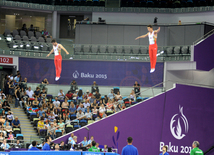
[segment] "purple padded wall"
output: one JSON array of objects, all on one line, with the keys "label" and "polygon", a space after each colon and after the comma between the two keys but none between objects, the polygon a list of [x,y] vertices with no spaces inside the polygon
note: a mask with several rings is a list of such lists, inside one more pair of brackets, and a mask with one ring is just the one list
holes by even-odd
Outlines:
[{"label": "purple padded wall", "polygon": [[212,69],[213,67],[214,69],[214,60],[213,62],[214,56],[214,43],[213,45],[214,39],[214,35],[212,35],[194,47],[194,61],[198,62],[197,63],[196,69],[197,68],[199,70],[203,70],[208,71]]},{"label": "purple padded wall", "polygon": [[[126,140],[128,136],[132,136],[134,140],[133,144],[138,148],[139,154],[160,154],[160,145],[169,145],[170,155],[190,154],[189,153],[191,145],[194,140],[198,140],[201,144],[200,148],[201,148],[205,151],[213,145],[214,145],[214,133],[213,135],[214,127],[213,121],[214,115],[214,103],[213,105],[214,97],[214,90],[212,89],[181,85],[177,85],[175,89],[132,107],[117,114],[109,117],[103,120],[88,126],[89,130],[89,136],[93,135],[96,142],[117,148],[117,142],[118,144],[119,153],[121,153],[122,148],[126,145]],[[84,128],[73,133],[78,136],[78,142],[82,141],[84,136],[87,136],[88,131]],[[67,135],[55,141],[58,142],[62,140],[67,142],[67,138],[71,135]],[[114,127],[118,127],[118,131],[115,134]],[[173,128],[171,133],[170,124],[172,129]]]}]

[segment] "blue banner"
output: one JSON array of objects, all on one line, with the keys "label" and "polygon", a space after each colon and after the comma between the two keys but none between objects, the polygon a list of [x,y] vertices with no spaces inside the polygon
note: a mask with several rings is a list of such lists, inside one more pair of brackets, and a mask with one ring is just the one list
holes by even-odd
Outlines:
[{"label": "blue banner", "polygon": [[151,74],[150,71],[150,62],[135,62],[103,61],[86,61],[66,60],[62,60],[62,71],[60,80],[56,82],[55,79],[56,74],[55,71],[54,60],[48,59],[24,58],[19,58],[19,68],[22,78],[26,77],[28,78],[28,82],[33,83],[40,83],[44,78],[48,79],[49,83],[54,84],[61,84],[68,85],[72,80],[76,80],[78,85],[92,85],[93,81],[96,81],[98,85],[105,86],[132,86],[136,80],[140,85],[144,87],[148,87],[153,86],[163,81],[163,73],[164,63],[157,63],[155,72]]}]

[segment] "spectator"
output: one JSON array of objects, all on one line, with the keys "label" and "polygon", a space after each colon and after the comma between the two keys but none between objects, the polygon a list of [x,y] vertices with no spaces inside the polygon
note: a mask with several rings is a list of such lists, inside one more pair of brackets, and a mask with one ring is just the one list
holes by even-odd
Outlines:
[{"label": "spectator", "polygon": [[44,88],[46,91],[46,86],[50,84],[49,83],[46,77],[41,83],[40,88],[41,86],[42,91]]},{"label": "spectator", "polygon": [[0,102],[0,104],[2,104],[6,101],[5,96],[4,94],[3,96],[1,92],[0,95],[0,99],[1,97]]},{"label": "spectator", "polygon": [[95,96],[93,94],[89,100],[90,103],[93,103],[95,99]]},{"label": "spectator", "polygon": [[72,139],[70,143],[73,148],[74,146],[77,142],[77,136],[73,136],[73,141]]},{"label": "spectator", "polygon": [[77,96],[77,104],[78,104],[84,99],[82,98],[83,94],[82,89],[80,88],[78,93]]},{"label": "spectator", "polygon": [[107,95],[105,95],[103,101],[104,105],[108,103],[108,99]]},{"label": "spectator", "polygon": [[96,148],[100,150],[99,145],[99,143],[96,143]]},{"label": "spectator", "polygon": [[70,85],[72,87],[70,89],[71,93],[75,93],[75,92],[78,88],[77,84],[75,80],[73,80]]},{"label": "spectator", "polygon": [[58,143],[57,145],[56,143],[55,147],[55,151],[59,151],[60,148]]},{"label": "spectator", "polygon": [[28,101],[28,97],[26,92],[23,87],[20,92],[20,98],[19,103],[21,108],[23,108],[24,105],[28,105],[25,103]]},{"label": "spectator", "polygon": [[3,115],[0,115],[0,121],[3,125],[5,123],[5,119],[1,116]]},{"label": "spectator", "polygon": [[58,115],[59,115],[59,111],[56,109],[54,109],[54,112],[53,112],[56,119],[57,119]]},{"label": "spectator", "polygon": [[70,114],[75,114],[76,112],[76,108],[73,102],[71,102],[71,107],[69,108]]},{"label": "spectator", "polygon": [[55,129],[54,124],[55,123],[51,122],[49,127],[48,128],[48,135],[53,139],[57,138],[56,137]]},{"label": "spectator", "polygon": [[41,118],[40,116],[40,120],[43,116],[44,122],[47,120],[47,117],[45,113],[43,113]]},{"label": "spectator", "polygon": [[92,141],[92,147],[87,151],[92,152],[99,152],[101,151],[97,148],[96,148],[95,144],[96,146],[96,142],[94,141]]},{"label": "spectator", "polygon": [[115,95],[116,100],[118,100],[123,96],[121,96],[119,91],[118,90],[117,95]]},{"label": "spectator", "polygon": [[85,112],[85,109],[82,103],[80,103],[79,108],[78,106],[77,111],[82,110],[80,111]]},{"label": "spectator", "polygon": [[65,120],[66,116],[69,116],[69,112],[68,111],[70,110],[65,110],[62,114],[63,119]]},{"label": "spectator", "polygon": [[46,112],[47,117],[48,117],[52,114],[51,113],[49,106]]},{"label": "spectator", "polygon": [[61,89],[60,92],[58,94],[58,99],[60,100],[64,100],[65,95],[63,91]]},{"label": "spectator", "polygon": [[62,136],[64,134],[65,128],[65,123],[61,121],[63,120],[61,118],[58,124],[59,128],[59,130],[63,131],[62,132]]},{"label": "spectator", "polygon": [[96,81],[94,81],[91,87],[91,92],[92,94],[97,91],[99,92],[99,89],[97,83],[96,85]]},{"label": "spectator", "polygon": [[43,32],[42,30],[42,35],[45,39],[50,38],[51,38],[52,41],[52,37],[46,29],[46,27]]},{"label": "spectator", "polygon": [[19,104],[20,94],[20,89],[18,85],[15,89],[15,94],[14,92],[15,96],[15,109],[17,109]]},{"label": "spectator", "polygon": [[97,90],[95,95],[94,95],[96,100],[99,101],[101,99],[101,95]]},{"label": "spectator", "polygon": [[125,109],[126,108],[125,103],[124,104],[123,102],[122,109]]},{"label": "spectator", "polygon": [[15,86],[13,82],[14,81],[10,81],[8,85],[9,85],[9,91],[8,102],[11,103],[12,102],[12,98],[14,95],[15,90]]},{"label": "spectator", "polygon": [[42,107],[41,107],[39,111],[38,112],[40,117],[42,117],[43,113],[45,113],[45,112]]},{"label": "spectator", "polygon": [[31,90],[31,88],[30,86],[26,92],[29,97],[29,98],[33,98],[33,94],[35,93]]},{"label": "spectator", "polygon": [[112,100],[113,99],[115,95],[113,89],[111,89],[111,93],[108,94],[108,98]]},{"label": "spectator", "polygon": [[58,97],[55,97],[55,101],[53,103],[55,108],[59,110],[61,110],[60,106],[60,102],[58,101]]},{"label": "spectator", "polygon": [[4,143],[3,142],[5,138],[3,137],[5,137],[3,132],[0,132],[0,143]]},{"label": "spectator", "polygon": [[99,116],[102,118],[106,117],[106,113],[105,115],[106,110],[104,106],[104,104],[101,104],[100,108],[99,109]]},{"label": "spectator", "polygon": [[[46,100],[42,105],[44,111],[47,111],[48,109],[48,105],[47,107]],[[45,99],[44,98],[44,100],[45,100]]]},{"label": "spectator", "polygon": [[21,145],[19,140],[17,140],[14,146],[14,148],[21,148],[23,146]]},{"label": "spectator", "polygon": [[21,125],[19,120],[18,119],[17,115],[14,120],[12,122],[12,127],[15,128],[20,128],[21,131],[21,129],[20,125]]},{"label": "spectator", "polygon": [[4,139],[2,145],[1,143],[1,148],[4,150],[8,150],[10,147],[8,143],[6,143],[6,139]]},{"label": "spectator", "polygon": [[140,92],[140,85],[136,80],[134,86],[133,84],[134,90],[135,95],[136,93],[136,96],[138,96]]},{"label": "spectator", "polygon": [[66,97],[70,100],[72,100],[73,94],[71,91],[68,91],[68,94],[67,92]]},{"label": "spectator", "polygon": [[95,121],[99,121],[101,119],[99,115],[95,118]]},{"label": "spectator", "polygon": [[71,143],[72,139],[73,141],[74,134],[72,132],[71,135],[68,139],[68,143]]},{"label": "spectator", "polygon": [[57,120],[55,118],[53,123],[55,124],[53,124],[55,128],[58,128],[59,127],[57,123]]},{"label": "spectator", "polygon": [[[5,100],[2,105],[2,109],[3,108],[5,112],[7,112],[11,109],[10,106],[6,100]],[[4,96],[3,97],[4,99]]]},{"label": "spectator", "polygon": [[19,85],[21,80],[20,81],[20,76],[22,75],[18,74],[17,75],[14,79],[14,83],[15,85]]},{"label": "spectator", "polygon": [[91,109],[93,109],[95,106],[97,109],[98,104],[97,106],[97,101],[95,99],[94,101],[91,105]]},{"label": "spectator", "polygon": [[46,130],[47,129],[49,128],[49,120],[46,120],[45,123],[47,124],[44,125]]},{"label": "spectator", "polygon": [[124,109],[122,107],[121,104],[117,104],[117,106],[115,110],[115,112],[118,112]]},{"label": "spectator", "polygon": [[79,120],[85,119],[85,116],[81,109],[80,108],[76,116]]},{"label": "spectator", "polygon": [[36,96],[34,101],[32,101],[32,108],[36,108],[39,107],[39,102]]},{"label": "spectator", "polygon": [[40,131],[41,129],[45,129],[44,121],[44,117],[41,117],[39,121],[38,120],[37,129],[40,136]]},{"label": "spectator", "polygon": [[87,138],[88,137],[84,137],[84,139],[81,143],[83,147],[86,147],[88,143]]},{"label": "spectator", "polygon": [[52,140],[50,136],[46,136],[45,138],[45,142],[46,142],[42,148],[42,149],[46,151],[50,151],[50,143]]},{"label": "spectator", "polygon": [[7,133],[8,131],[8,133],[12,131],[12,128],[9,124],[9,122],[6,122],[6,124],[5,129]]},{"label": "spectator", "polygon": [[48,105],[51,111],[53,111],[55,109],[54,106],[53,102],[51,101],[52,102],[48,103]]},{"label": "spectator", "polygon": [[78,92],[78,91],[77,89],[73,95],[73,99],[76,103],[77,102]]},{"label": "spectator", "polygon": [[38,86],[34,92],[34,95],[32,96],[39,98],[40,96],[40,88]]},{"label": "spectator", "polygon": [[23,88],[25,91],[27,87],[27,78],[24,78],[24,81],[21,81],[20,86],[21,90]]},{"label": "spectator", "polygon": [[92,93],[89,93],[89,90],[87,90],[85,96],[84,94],[84,99],[90,99],[92,95]]},{"label": "spectator", "polygon": [[[65,115],[65,124],[69,124],[70,120],[69,115]],[[65,113],[64,112],[64,114],[65,114]]]},{"label": "spectator", "polygon": [[13,136],[12,131],[10,131],[8,137],[9,140],[13,140],[11,142],[13,143],[14,138],[14,134]]},{"label": "spectator", "polygon": [[69,105],[67,98],[65,98],[65,99],[61,106],[63,110],[64,109],[68,109]]},{"label": "spectator", "polygon": [[106,145],[104,145],[104,149],[103,147],[102,152],[108,152],[108,146]]},{"label": "spectator", "polygon": [[35,141],[32,142],[32,146],[29,150],[28,148],[28,151],[41,151],[35,146],[37,146],[37,142]]},{"label": "spectator", "polygon": [[132,90],[129,97],[130,100],[133,101],[135,100],[136,96],[134,92],[134,90]]},{"label": "spectator", "polygon": [[94,109],[92,109],[93,118],[97,117],[98,112],[98,108],[97,110],[96,106],[94,106]]},{"label": "spectator", "polygon": [[26,32],[27,35],[28,32],[26,26],[26,24],[23,24],[22,28],[20,29]]},{"label": "spectator", "polygon": [[92,114],[89,110],[88,108],[86,114],[85,112],[85,117],[87,120],[91,120],[92,118]]},{"label": "spectator", "polygon": [[124,102],[122,98],[122,95],[119,100],[118,101],[118,102],[121,106],[121,108]]},{"label": "spectator", "polygon": [[83,103],[84,108],[87,109],[87,107],[90,107],[90,104],[88,102],[89,100],[88,99],[84,101],[86,102]]},{"label": "spectator", "polygon": [[[52,111],[49,117],[48,115],[48,120],[51,122],[53,122],[55,118],[54,113]],[[52,137],[52,139],[53,139],[53,138]]]},{"label": "spectator", "polygon": [[33,31],[34,33],[35,30],[33,26],[33,24],[31,24],[29,30],[29,31]]},{"label": "spectator", "polygon": [[40,92],[41,99],[46,99],[47,93],[45,89],[46,88],[43,88],[41,94]]}]

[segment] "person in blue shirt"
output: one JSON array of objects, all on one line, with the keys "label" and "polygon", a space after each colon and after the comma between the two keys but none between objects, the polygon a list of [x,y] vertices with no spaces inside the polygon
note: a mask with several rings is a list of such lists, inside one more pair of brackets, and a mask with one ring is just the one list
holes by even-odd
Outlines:
[{"label": "person in blue shirt", "polygon": [[5,150],[8,150],[10,146],[8,145],[10,144],[6,143],[6,139],[4,139],[3,142],[0,147]]},{"label": "person in blue shirt", "polygon": [[83,147],[86,147],[88,145],[87,138],[88,137],[84,137],[84,139],[81,143]]},{"label": "person in blue shirt", "polygon": [[110,98],[112,100],[114,97],[115,96],[114,91],[115,90],[111,89],[111,93],[108,94],[108,98]]},{"label": "person in blue shirt", "polygon": [[89,141],[88,139],[88,143],[86,147],[91,147],[93,145],[91,145],[94,140],[94,137],[92,135]]},{"label": "person in blue shirt", "polygon": [[138,155],[138,151],[136,147],[132,145],[133,141],[132,137],[128,137],[127,140],[128,146],[127,144],[124,148],[123,146],[122,153],[121,155]]},{"label": "person in blue shirt", "polygon": [[32,142],[32,146],[29,150],[28,148],[28,151],[39,151],[39,149],[35,146],[37,146],[37,142],[35,141]]},{"label": "person in blue shirt", "polygon": [[21,132],[20,121],[18,119],[17,115],[14,120],[12,122],[12,127],[15,128],[19,128]]},{"label": "person in blue shirt", "polygon": [[73,141],[74,133],[71,133],[71,137],[68,138],[68,143],[71,143],[72,139]]},{"label": "person in blue shirt", "polygon": [[50,143],[52,140],[50,136],[46,136],[45,138],[45,142],[46,142],[42,148],[42,150],[46,151],[50,151]]},{"label": "person in blue shirt", "polygon": [[73,140],[72,139],[70,143],[72,148],[74,147],[74,146],[77,142],[77,136],[75,136],[74,135]]},{"label": "person in blue shirt", "polygon": [[163,152],[159,154],[162,155],[169,155],[167,151],[168,147],[166,145],[164,146],[163,146],[162,150]]}]

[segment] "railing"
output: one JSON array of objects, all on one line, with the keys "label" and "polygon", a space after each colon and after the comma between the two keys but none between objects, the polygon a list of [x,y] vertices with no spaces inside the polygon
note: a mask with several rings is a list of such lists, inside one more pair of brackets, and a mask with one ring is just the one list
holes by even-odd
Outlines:
[{"label": "railing", "polygon": [[210,31],[198,39],[194,42],[193,43],[194,47],[195,46],[200,43],[207,38],[213,34],[214,34],[214,29]]}]

